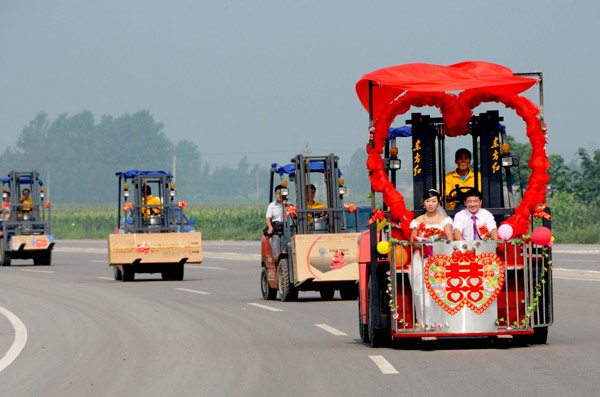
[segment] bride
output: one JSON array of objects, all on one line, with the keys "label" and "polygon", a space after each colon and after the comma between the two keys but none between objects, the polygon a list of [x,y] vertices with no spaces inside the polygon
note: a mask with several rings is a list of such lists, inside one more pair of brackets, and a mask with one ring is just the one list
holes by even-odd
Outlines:
[{"label": "bride", "polygon": [[[423,203],[426,213],[418,217],[411,222],[410,227],[412,230],[410,238],[410,242],[430,242],[452,240],[452,219],[446,215],[444,210],[440,207],[441,199],[440,193],[433,189],[431,189],[423,195]],[[427,258],[429,255],[429,250],[427,246],[417,245],[412,256],[410,279],[411,286],[413,290],[414,304],[416,312],[416,322],[420,322],[424,327],[433,325],[439,322],[439,315],[442,311],[431,297],[425,286],[423,272],[424,262],[423,257]]]}]

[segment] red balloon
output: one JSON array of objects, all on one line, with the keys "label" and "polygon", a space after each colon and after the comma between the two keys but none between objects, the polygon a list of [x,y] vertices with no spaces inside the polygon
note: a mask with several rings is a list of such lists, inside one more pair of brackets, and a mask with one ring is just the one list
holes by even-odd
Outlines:
[{"label": "red balloon", "polygon": [[551,241],[552,235],[550,229],[547,228],[542,226],[537,228],[532,232],[531,237],[531,241],[539,245],[546,245]]}]

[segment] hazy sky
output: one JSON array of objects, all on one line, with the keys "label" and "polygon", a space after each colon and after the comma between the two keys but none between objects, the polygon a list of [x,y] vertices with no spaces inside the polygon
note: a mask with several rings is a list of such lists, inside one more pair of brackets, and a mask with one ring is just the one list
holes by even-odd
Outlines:
[{"label": "hazy sky", "polygon": [[[87,109],[97,117],[149,110],[172,140],[188,139],[198,145],[204,161],[219,164],[236,163],[245,153],[251,162],[285,162],[308,145],[313,154],[336,152],[345,164],[353,152],[366,144],[368,116],[356,97],[355,84],[366,72],[402,63],[421,62],[447,65],[468,60],[480,60],[503,64],[516,72],[544,72],[545,114],[550,136],[549,152],[562,154],[569,161],[579,146],[593,150],[600,147],[596,126],[600,29],[600,1],[451,1],[253,0],[133,1],[116,0],[88,1],[0,1],[0,150],[15,143],[22,129],[39,112],[47,112],[51,120],[65,112],[71,115]],[[525,142],[524,124],[515,116],[507,118],[508,132]]]}]

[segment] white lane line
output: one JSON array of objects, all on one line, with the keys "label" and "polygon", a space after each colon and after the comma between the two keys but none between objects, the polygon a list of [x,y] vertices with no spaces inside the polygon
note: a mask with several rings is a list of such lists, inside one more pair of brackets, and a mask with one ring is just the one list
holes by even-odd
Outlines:
[{"label": "white lane line", "polygon": [[284,310],[272,307],[269,306],[256,303],[247,303],[250,305],[264,309],[276,312],[279,312],[284,311]]},{"label": "white lane line", "polygon": [[344,336],[348,335],[348,334],[335,328],[330,326],[326,324],[314,324],[315,326],[320,328],[336,336]]},{"label": "white lane line", "polygon": [[398,372],[383,356],[379,355],[370,355],[369,357],[377,366],[383,374],[398,374]]},{"label": "white lane line", "polygon": [[177,290],[194,293],[204,295],[212,294],[211,293],[202,291],[195,290],[183,288],[176,288]]},{"label": "white lane line", "polygon": [[102,263],[108,263],[108,261],[106,260],[89,260],[89,262]]},{"label": "white lane line", "polygon": [[571,280],[578,281],[585,281],[596,282],[600,282],[600,279],[585,278],[571,277],[567,277],[553,276],[553,279]]},{"label": "white lane line", "polygon": [[109,280],[114,280],[114,277],[104,277],[100,276],[99,278],[98,276],[98,279]]},{"label": "white lane line", "polygon": [[555,254],[578,254],[587,255],[600,254],[600,250],[581,250],[557,249],[553,249],[552,253]]},{"label": "white lane line", "polygon": [[0,313],[6,317],[12,325],[15,332],[15,336],[12,345],[6,353],[0,360],[0,373],[13,362],[19,355],[25,346],[27,339],[27,330],[23,322],[14,314],[0,305]]},{"label": "white lane line", "polygon": [[185,265],[186,268],[206,269],[215,270],[223,270],[226,268],[219,267],[203,266],[189,265]]},{"label": "white lane line", "polygon": [[573,269],[557,268],[553,267],[552,270],[557,271],[572,272],[585,273],[589,273],[600,274],[600,271],[589,270]]},{"label": "white lane line", "polygon": [[19,269],[20,271],[29,272],[46,273],[54,273],[54,271],[47,270],[43,270],[27,269]]}]

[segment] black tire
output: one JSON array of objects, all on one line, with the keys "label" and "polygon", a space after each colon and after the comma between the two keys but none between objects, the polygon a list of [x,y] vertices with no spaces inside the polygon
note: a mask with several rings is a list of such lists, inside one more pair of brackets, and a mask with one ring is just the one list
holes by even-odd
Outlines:
[{"label": "black tire", "polygon": [[358,285],[354,283],[348,285],[341,288],[340,289],[340,296],[342,300],[356,300],[358,297],[359,293],[358,289]]},{"label": "black tire", "polygon": [[162,270],[161,273],[162,280],[167,281],[172,280],[171,271],[167,269],[166,270]]},{"label": "black tire", "polygon": [[358,315],[359,333],[361,340],[366,343],[369,343],[369,336],[368,325],[363,323],[362,321],[361,310],[361,301],[359,296],[358,303]]},{"label": "black tire", "polygon": [[171,279],[177,281],[182,281],[184,278],[184,264],[180,264],[179,263],[171,265],[170,274],[171,272]]},{"label": "black tire", "polygon": [[0,236],[0,266],[10,266],[11,264],[11,252],[6,250],[5,249],[4,242],[4,238]]},{"label": "black tire", "polygon": [[35,267],[36,266],[49,266],[51,265],[51,261],[52,251],[44,251],[46,252],[42,252],[34,254],[33,259]]},{"label": "black tire", "polygon": [[278,289],[281,301],[292,301],[297,299],[298,295],[298,290],[290,282],[288,263],[287,258],[280,258],[278,265]]},{"label": "black tire", "polygon": [[273,300],[276,298],[277,294],[277,289],[273,288],[271,288],[268,281],[267,270],[265,266],[262,266],[260,284],[261,282],[261,290],[262,296],[264,300]]},{"label": "black tire", "polygon": [[319,292],[322,300],[332,300],[334,296],[335,292],[335,289],[331,288],[323,287],[325,288],[320,289]]},{"label": "black tire", "polygon": [[122,273],[118,266],[116,265],[112,265],[114,278],[116,281],[121,281],[122,279]]},{"label": "black tire", "polygon": [[548,332],[548,328],[547,326],[545,327],[534,328],[534,334],[530,336],[531,340],[530,343],[533,344],[546,344],[547,342]]},{"label": "black tire", "polygon": [[134,281],[135,277],[135,273],[132,264],[125,264],[127,265],[122,265],[122,281],[125,282]]},{"label": "black tire", "polygon": [[372,347],[383,347],[389,345],[391,338],[391,334],[388,326],[383,325],[381,328],[375,328],[372,321],[376,309],[380,312],[377,314],[381,314],[381,309],[373,307],[373,299],[372,298],[375,293],[379,293],[379,291],[373,291],[373,285],[372,278],[369,278],[368,289],[368,316],[369,320],[368,325],[368,333],[369,341]]}]

